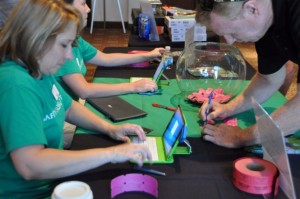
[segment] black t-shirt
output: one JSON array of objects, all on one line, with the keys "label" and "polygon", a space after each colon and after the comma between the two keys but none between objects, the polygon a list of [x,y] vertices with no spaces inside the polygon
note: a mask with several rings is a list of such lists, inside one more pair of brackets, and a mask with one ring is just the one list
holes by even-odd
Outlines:
[{"label": "black t-shirt", "polygon": [[[271,74],[277,71],[289,60],[293,61],[295,63],[300,64],[300,0],[272,0],[274,15],[274,21],[272,25],[264,36],[264,37],[255,43],[256,48],[258,56],[258,69],[260,73],[265,74]],[[298,84],[300,81],[300,72],[298,72]]]}]

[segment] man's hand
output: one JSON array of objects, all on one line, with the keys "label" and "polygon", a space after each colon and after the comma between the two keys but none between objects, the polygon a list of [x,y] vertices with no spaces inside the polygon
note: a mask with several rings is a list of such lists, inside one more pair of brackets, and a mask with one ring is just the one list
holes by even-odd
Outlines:
[{"label": "man's hand", "polygon": [[228,148],[239,148],[245,146],[258,143],[257,142],[257,137],[252,127],[245,129],[241,129],[240,127],[236,126],[229,126],[225,124],[221,124],[215,125],[208,124],[203,127],[202,135],[204,140],[209,141],[217,145],[222,146]]}]

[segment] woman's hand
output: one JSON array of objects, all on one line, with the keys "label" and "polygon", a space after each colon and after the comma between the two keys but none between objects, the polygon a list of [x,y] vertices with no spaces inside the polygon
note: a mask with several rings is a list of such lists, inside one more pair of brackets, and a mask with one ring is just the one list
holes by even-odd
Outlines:
[{"label": "woman's hand", "polygon": [[133,89],[132,89],[135,93],[144,92],[151,91],[149,92],[154,92],[158,89],[157,85],[153,80],[145,78],[142,78],[142,79],[132,82],[131,84],[133,87]]},{"label": "woman's hand", "polygon": [[149,61],[154,61],[154,60],[159,62],[161,57],[165,51],[165,49],[163,48],[156,48],[154,49],[148,53]]},{"label": "woman's hand", "polygon": [[150,150],[145,146],[140,144],[126,143],[124,144],[112,147],[110,148],[113,150],[112,159],[111,163],[117,163],[129,161],[132,161],[136,163],[140,166],[142,166],[144,161],[147,160],[151,162],[152,158]]},{"label": "woman's hand", "polygon": [[124,124],[120,125],[113,125],[112,127],[113,129],[109,132],[109,136],[114,139],[126,142],[130,142],[130,138],[126,135],[137,135],[140,141],[141,140],[145,140],[145,138],[146,136],[144,131],[140,125],[132,124]]}]

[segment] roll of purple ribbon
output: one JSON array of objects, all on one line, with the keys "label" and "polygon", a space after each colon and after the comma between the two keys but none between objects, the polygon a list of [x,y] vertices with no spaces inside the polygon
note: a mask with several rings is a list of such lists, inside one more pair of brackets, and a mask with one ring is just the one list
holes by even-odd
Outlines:
[{"label": "roll of purple ribbon", "polygon": [[144,192],[149,194],[152,195],[157,198],[158,196],[158,184],[156,179],[155,178],[148,175],[142,174],[132,173],[134,174],[127,174],[119,176],[111,180],[111,197],[113,198],[116,196],[125,192],[137,191],[138,192]]}]

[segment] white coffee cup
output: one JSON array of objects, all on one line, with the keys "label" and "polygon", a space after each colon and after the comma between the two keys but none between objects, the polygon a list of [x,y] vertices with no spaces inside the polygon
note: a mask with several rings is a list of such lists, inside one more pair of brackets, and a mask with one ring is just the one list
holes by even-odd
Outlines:
[{"label": "white coffee cup", "polygon": [[93,199],[93,195],[89,185],[83,182],[77,181],[67,181],[69,182],[64,182],[56,186],[54,190],[51,198],[54,199]]}]

